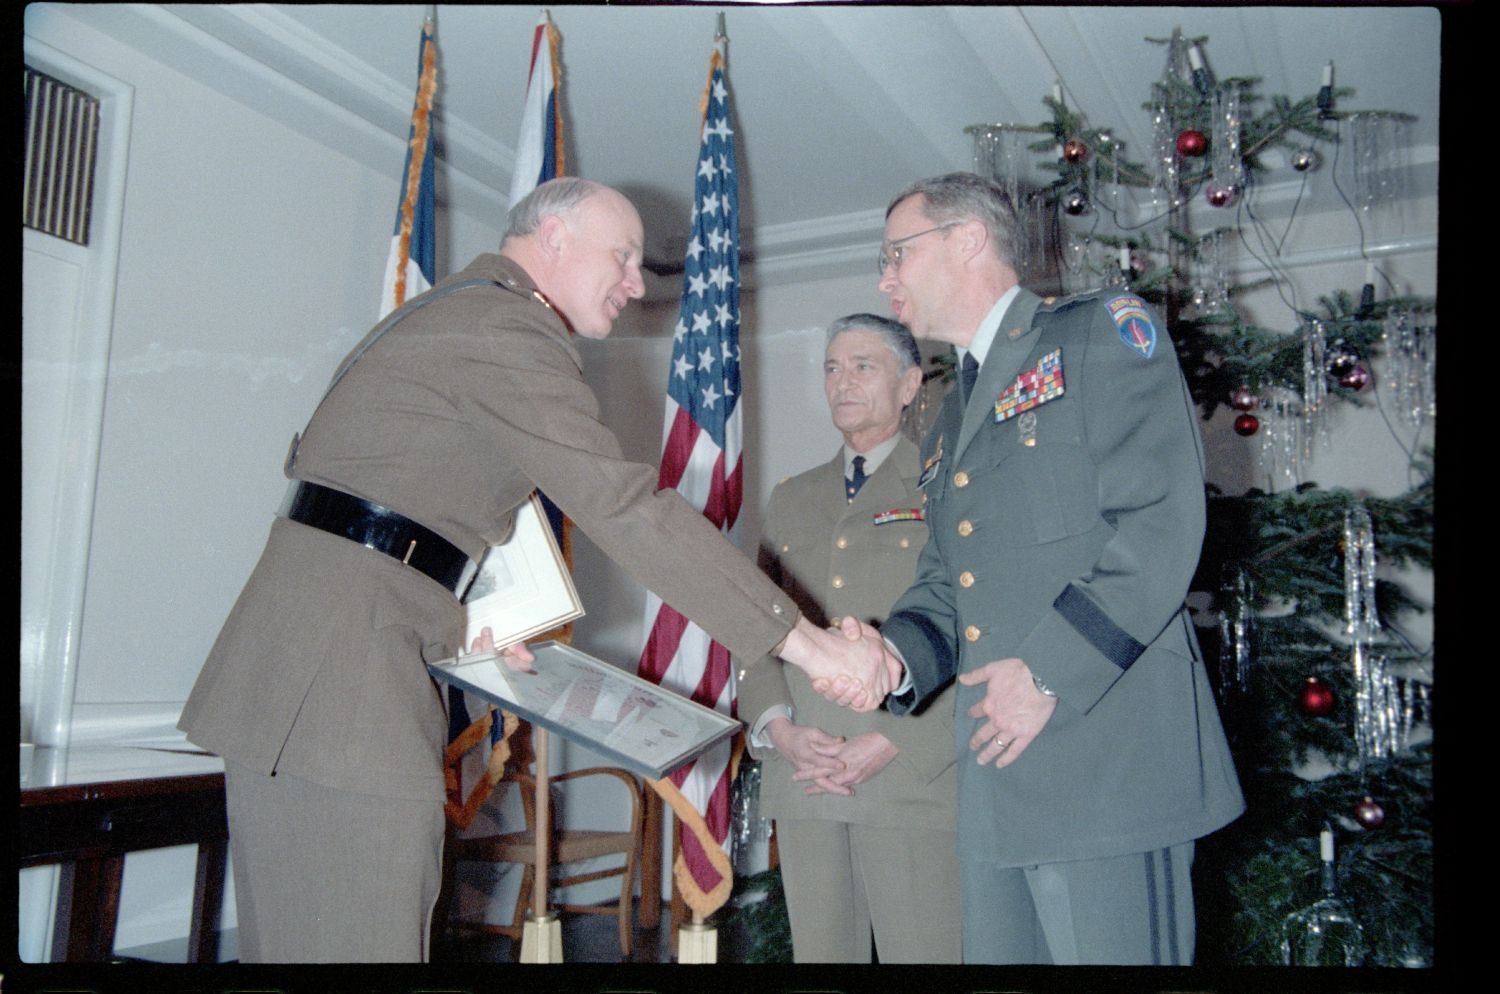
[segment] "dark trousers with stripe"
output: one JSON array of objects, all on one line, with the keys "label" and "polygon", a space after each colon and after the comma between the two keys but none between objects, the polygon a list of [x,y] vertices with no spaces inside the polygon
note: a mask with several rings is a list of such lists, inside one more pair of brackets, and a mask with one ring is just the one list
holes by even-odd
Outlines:
[{"label": "dark trousers with stripe", "polygon": [[982,860],[962,859],[963,953],[964,963],[1006,964],[1031,963],[1062,965],[1191,965],[1194,950],[1195,920],[1190,874],[1194,845],[1190,842],[1150,852],[1024,867],[1000,867]]}]

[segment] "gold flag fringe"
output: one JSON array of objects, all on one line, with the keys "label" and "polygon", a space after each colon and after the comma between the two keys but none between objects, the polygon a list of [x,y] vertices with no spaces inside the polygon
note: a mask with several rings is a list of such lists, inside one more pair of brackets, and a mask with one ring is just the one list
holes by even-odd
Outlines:
[{"label": "gold flag fringe", "polygon": [[[694,878],[681,853],[674,862],[673,874],[683,900],[699,920],[705,919],[725,904],[733,889],[733,866],[721,842],[710,833],[704,817],[669,778],[647,779],[646,783],[656,791],[672,809],[682,824],[696,837],[720,879],[712,889],[704,891]],[[733,741],[729,767],[729,780],[734,781],[744,749],[743,735],[737,734]]]},{"label": "gold flag fringe", "polygon": [[423,64],[414,111],[410,141],[410,160],[407,171],[405,193],[402,204],[398,254],[393,295],[393,307],[400,307],[406,300],[406,270],[410,255],[410,242],[416,201],[420,187],[422,168],[429,139],[431,107],[436,88],[435,44],[428,24],[424,29]]}]

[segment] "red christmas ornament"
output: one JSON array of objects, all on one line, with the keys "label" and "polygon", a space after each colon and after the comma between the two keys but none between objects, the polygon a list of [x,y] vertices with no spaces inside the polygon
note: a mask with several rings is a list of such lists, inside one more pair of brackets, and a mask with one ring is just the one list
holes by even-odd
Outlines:
[{"label": "red christmas ornament", "polygon": [[1299,702],[1304,712],[1312,716],[1325,716],[1332,712],[1335,702],[1334,694],[1331,688],[1316,676],[1309,676],[1300,693]]},{"label": "red christmas ornament", "polygon": [[1356,804],[1354,811],[1356,820],[1366,829],[1378,828],[1384,822],[1385,814],[1381,806],[1370,796],[1366,795],[1363,799]]},{"label": "red christmas ornament", "polygon": [[1216,184],[1209,184],[1205,189],[1205,198],[1212,206],[1220,208],[1232,205],[1237,198],[1237,190],[1232,186],[1223,186]]},{"label": "red christmas ornament", "polygon": [[1239,434],[1247,437],[1256,433],[1260,425],[1259,419],[1247,412],[1237,416],[1233,423],[1234,430]]},{"label": "red christmas ornament", "polygon": [[1208,138],[1200,131],[1188,129],[1179,133],[1176,139],[1176,147],[1179,155],[1186,157],[1200,157],[1206,153],[1208,146]]},{"label": "red christmas ornament", "polygon": [[1070,139],[1063,145],[1063,157],[1067,162],[1076,164],[1082,162],[1088,157],[1089,149],[1085,143],[1077,139]]},{"label": "red christmas ornament", "polygon": [[1242,385],[1230,394],[1230,404],[1234,409],[1244,412],[1253,411],[1258,405],[1258,399],[1247,385]]},{"label": "red christmas ornament", "polygon": [[1349,371],[1339,376],[1338,381],[1341,386],[1358,391],[1364,388],[1370,382],[1370,374],[1364,365],[1356,363]]}]

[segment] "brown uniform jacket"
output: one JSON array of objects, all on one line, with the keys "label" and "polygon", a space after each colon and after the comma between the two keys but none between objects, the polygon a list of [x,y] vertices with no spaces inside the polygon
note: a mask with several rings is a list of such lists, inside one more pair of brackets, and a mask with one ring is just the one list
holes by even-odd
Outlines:
[{"label": "brown uniform jacket", "polygon": [[[737,654],[766,653],[783,639],[798,615],[794,603],[674,491],[656,492],[656,469],[623,459],[616,437],[599,419],[597,400],[582,378],[579,355],[562,320],[535,296],[526,271],[502,256],[486,253],[447,282],[484,277],[504,285],[460,290],[400,321],[364,354],[319,407],[305,431],[291,474],[378,502],[433,529],[473,557],[508,533],[514,509],[538,486],[611,558]],[[277,519],[262,557],[225,624],[184,709],[180,724],[193,742],[261,773],[278,768],[332,786],[389,795],[440,798],[444,720],[440,696],[422,664],[459,650],[463,616],[456,598],[424,575],[342,538]]]},{"label": "brown uniform jacket", "polygon": [[[827,463],[781,482],[770,497],[762,546],[763,567],[796,599],[803,614],[820,627],[846,615],[879,622],[913,580],[917,559],[929,535],[924,521],[896,520],[876,525],[875,516],[887,511],[921,508],[923,499],[916,485],[920,470],[916,446],[904,438],[865,483],[851,503],[845,498],[843,449]],[[772,817],[842,821],[886,827],[955,830],[956,782],[951,688],[933,701],[920,718],[898,718],[882,709],[863,715],[830,703],[815,692],[803,671],[767,656],[746,667],[739,686],[739,714],[752,725],[766,709],[777,703],[793,705],[796,723],[847,737],[879,730],[899,748],[897,757],[851,797],[828,794],[806,796],[803,783],[792,781],[792,766],[774,750],[755,750],[766,762],[761,785],[762,811]]]}]

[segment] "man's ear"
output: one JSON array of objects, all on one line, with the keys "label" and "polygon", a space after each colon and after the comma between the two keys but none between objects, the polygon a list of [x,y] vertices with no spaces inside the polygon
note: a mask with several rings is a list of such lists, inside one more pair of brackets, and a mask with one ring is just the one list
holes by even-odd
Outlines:
[{"label": "man's ear", "polygon": [[569,232],[563,219],[556,215],[545,215],[536,229],[536,242],[540,250],[549,261],[555,261],[563,253]]},{"label": "man's ear", "polygon": [[955,231],[962,258],[967,262],[984,252],[988,244],[989,237],[988,230],[982,222],[975,218],[970,218],[959,225]]},{"label": "man's ear", "polygon": [[900,402],[903,408],[912,403],[916,396],[922,382],[922,371],[920,366],[913,366],[902,373],[900,377],[900,388],[899,392]]}]

